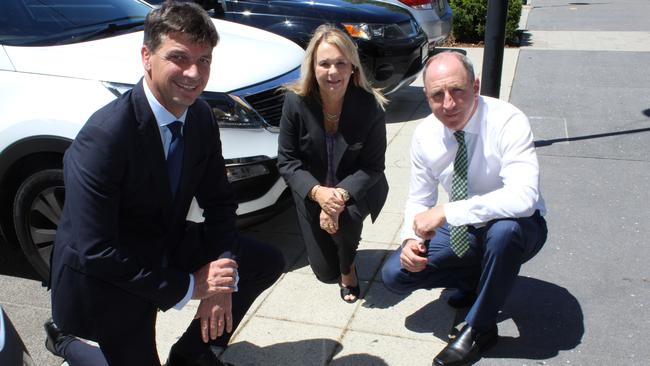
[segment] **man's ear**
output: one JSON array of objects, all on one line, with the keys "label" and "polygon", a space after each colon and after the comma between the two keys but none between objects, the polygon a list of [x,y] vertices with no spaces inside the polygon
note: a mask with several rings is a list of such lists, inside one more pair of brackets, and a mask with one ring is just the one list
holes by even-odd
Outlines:
[{"label": "man's ear", "polygon": [[150,62],[151,54],[147,46],[143,45],[141,49],[141,53],[142,61],[143,66],[146,71],[150,71],[151,67],[151,60]]},{"label": "man's ear", "polygon": [[478,95],[480,90],[480,81],[478,77],[474,80],[473,90],[475,95]]}]

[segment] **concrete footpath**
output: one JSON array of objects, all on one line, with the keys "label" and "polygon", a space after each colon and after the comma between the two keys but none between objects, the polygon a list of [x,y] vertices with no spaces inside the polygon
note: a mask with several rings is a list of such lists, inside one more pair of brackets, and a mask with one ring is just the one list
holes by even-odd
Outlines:
[{"label": "concrete footpath", "polygon": [[[387,255],[396,248],[403,217],[403,210],[408,191],[409,171],[409,150],[412,134],[419,121],[431,113],[422,91],[422,81],[420,77],[411,86],[392,96],[387,118],[388,149],[386,155],[386,173],[390,187],[389,199],[375,224],[365,223],[357,258],[363,299],[354,304],[344,303],[339,297],[338,286],[323,284],[317,281],[307,262],[305,251],[292,208],[262,224],[251,228],[246,232],[273,244],[284,252],[288,267],[278,282],[258,299],[237,331],[222,359],[237,365],[396,365],[413,366],[430,365],[433,358],[445,345],[447,337],[455,321],[456,312],[440,299],[441,290],[421,290],[405,298],[391,293],[383,286],[379,272]],[[161,359],[165,359],[169,349],[194,314],[197,305],[195,301],[181,311],[171,310],[159,316],[158,339]],[[506,101],[510,92],[519,50],[512,48],[505,50],[502,89],[501,94]],[[482,66],[482,49],[463,49],[472,60],[479,74]],[[447,200],[442,191],[442,199]]]},{"label": "concrete footpath", "polygon": [[[646,0],[581,1],[559,0],[528,0],[520,26],[524,31],[523,47],[505,49],[500,98],[511,101],[530,117],[540,162],[542,190],[548,206],[549,239],[540,253],[525,265],[498,319],[500,341],[476,364],[484,366],[555,365],[650,365],[647,335],[650,330],[650,245],[650,218],[646,202],[650,202],[650,23],[650,3]],[[352,305],[340,300],[337,286],[319,283],[310,270],[292,208],[245,231],[282,249],[288,265],[280,280],[256,301],[221,358],[236,365],[280,365],[285,366],[352,365],[429,366],[433,357],[444,347],[448,333],[463,316],[447,306],[445,290],[420,290],[405,298],[388,292],[377,275],[387,255],[396,248],[408,186],[410,141],[417,122],[431,113],[422,93],[421,79],[393,96],[388,111],[388,147],[386,161],[390,192],[386,205],[377,222],[365,226],[357,258],[363,299]],[[20,271],[28,265],[12,253],[0,252],[0,303],[12,319],[38,366],[57,366],[62,361],[45,351],[42,323],[49,315],[49,295],[32,276]],[[157,336],[161,360],[194,315],[197,303],[191,302],[184,310],[160,313]],[[472,48],[464,50],[473,61],[478,74],[481,69],[482,49]]]}]

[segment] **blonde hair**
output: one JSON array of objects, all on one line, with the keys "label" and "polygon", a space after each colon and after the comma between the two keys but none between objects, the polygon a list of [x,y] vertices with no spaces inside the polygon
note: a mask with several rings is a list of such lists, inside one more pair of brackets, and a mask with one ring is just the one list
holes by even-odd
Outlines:
[{"label": "blonde hair", "polygon": [[317,82],[315,77],[314,62],[315,53],[319,45],[323,42],[336,46],[351,63],[353,71],[351,78],[355,85],[365,90],[373,95],[383,110],[388,101],[379,89],[373,88],[366,77],[361,64],[356,45],[343,31],[330,24],[323,24],[316,29],[306,49],[305,57],[301,66],[300,78],[294,82],[286,85],[285,89],[289,90],[303,97],[309,96],[320,100],[320,95]]}]

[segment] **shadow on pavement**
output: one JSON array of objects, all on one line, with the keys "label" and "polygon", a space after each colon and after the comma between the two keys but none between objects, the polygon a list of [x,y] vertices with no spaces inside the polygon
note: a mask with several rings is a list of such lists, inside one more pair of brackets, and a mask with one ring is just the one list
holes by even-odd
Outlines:
[{"label": "shadow on pavement", "polygon": [[311,365],[362,366],[388,366],[384,360],[376,356],[361,353],[348,355],[330,361],[332,354],[337,355],[342,349],[342,345],[335,340],[324,339],[309,339],[300,341],[279,343],[264,347],[260,347],[248,342],[238,342],[229,346],[227,351],[222,356],[223,361],[246,365],[271,365],[296,366]]},{"label": "shadow on pavement", "polygon": [[638,128],[640,129],[635,129],[620,131],[604,133],[587,135],[564,138],[551,139],[545,140],[536,140],[534,143],[535,147],[544,147],[549,146],[555,143],[594,139],[599,138],[610,137],[620,135],[626,135],[630,134],[639,133],[650,132],[650,128]]},{"label": "shadow on pavement", "polygon": [[430,333],[442,340],[447,340],[449,335],[448,321],[442,322],[440,320],[440,314],[446,314],[451,312],[450,308],[447,304],[442,295],[441,297],[429,303],[412,314],[406,317],[405,322],[405,327],[413,332],[422,333]]},{"label": "shadow on pavement", "polygon": [[564,288],[554,284],[533,278],[519,277],[497,321],[501,323],[511,318],[519,333],[518,337],[501,336],[495,347],[486,352],[483,358],[510,358],[533,359],[547,359],[558,355],[559,351],[572,349],[580,345],[584,331],[584,317],[579,301]]}]

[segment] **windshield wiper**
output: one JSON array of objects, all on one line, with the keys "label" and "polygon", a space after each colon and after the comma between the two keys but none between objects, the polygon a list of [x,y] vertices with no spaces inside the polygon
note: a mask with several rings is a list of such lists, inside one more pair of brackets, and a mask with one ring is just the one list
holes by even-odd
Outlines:
[{"label": "windshield wiper", "polygon": [[139,27],[144,25],[144,20],[140,20],[134,22],[118,24],[111,22],[104,25],[96,30],[78,37],[75,37],[75,40],[79,42],[94,39],[104,35],[108,35],[127,30]]}]

